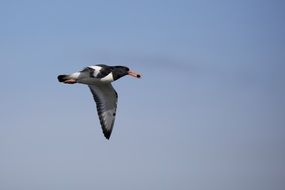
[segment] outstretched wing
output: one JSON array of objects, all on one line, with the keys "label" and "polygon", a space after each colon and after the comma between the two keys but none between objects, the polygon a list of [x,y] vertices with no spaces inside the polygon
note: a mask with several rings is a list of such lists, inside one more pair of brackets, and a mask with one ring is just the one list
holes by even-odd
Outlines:
[{"label": "outstretched wing", "polygon": [[88,85],[93,95],[93,97],[96,103],[97,109],[98,114],[102,129],[105,137],[108,139],[110,138],[114,124],[116,113],[117,104],[118,96],[115,90],[111,84],[112,83],[106,83],[104,84]]}]

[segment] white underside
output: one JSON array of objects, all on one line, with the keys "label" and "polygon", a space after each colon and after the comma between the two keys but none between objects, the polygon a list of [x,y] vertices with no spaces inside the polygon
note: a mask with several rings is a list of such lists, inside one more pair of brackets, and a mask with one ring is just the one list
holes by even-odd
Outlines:
[{"label": "white underside", "polygon": [[106,76],[100,79],[94,78],[87,76],[85,76],[82,74],[76,77],[78,78],[76,79],[78,83],[80,83],[90,85],[101,83],[110,83],[114,81],[112,73],[111,73]]},{"label": "white underside", "polygon": [[114,74],[110,73],[108,75],[100,79],[100,81],[105,82],[113,82],[114,80],[113,75]]}]

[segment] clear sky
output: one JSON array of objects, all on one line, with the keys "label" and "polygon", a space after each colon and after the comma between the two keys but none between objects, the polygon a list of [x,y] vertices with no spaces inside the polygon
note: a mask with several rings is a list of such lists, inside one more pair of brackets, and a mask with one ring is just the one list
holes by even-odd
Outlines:
[{"label": "clear sky", "polygon": [[[1,66],[0,121],[0,190],[74,190],[115,189],[134,190],[157,189],[170,190],[176,189],[183,190],[283,190],[285,185],[285,24],[285,2],[277,0],[218,0],[158,1],[154,0],[134,1],[81,1],[62,0],[30,1],[0,0],[0,62]],[[126,77],[114,83],[119,99],[116,122],[110,141],[105,139],[102,133],[92,96],[87,87],[82,85],[64,85],[57,82],[57,75],[76,71],[86,66],[102,63],[110,65],[124,65],[143,74],[142,80]]]}]

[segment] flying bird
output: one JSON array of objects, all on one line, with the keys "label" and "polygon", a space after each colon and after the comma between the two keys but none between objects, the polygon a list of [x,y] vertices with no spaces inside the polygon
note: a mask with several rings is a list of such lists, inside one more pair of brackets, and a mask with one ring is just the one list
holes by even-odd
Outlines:
[{"label": "flying bird", "polygon": [[85,67],[83,70],[67,75],[58,75],[58,81],[67,84],[72,84],[79,83],[88,85],[95,101],[99,118],[104,136],[108,139],[110,138],[113,128],[116,114],[118,95],[111,83],[115,81],[124,76],[129,75],[137,78],[141,78],[140,74],[130,70],[128,67],[122,66],[109,66],[102,64],[97,64],[99,65]]}]

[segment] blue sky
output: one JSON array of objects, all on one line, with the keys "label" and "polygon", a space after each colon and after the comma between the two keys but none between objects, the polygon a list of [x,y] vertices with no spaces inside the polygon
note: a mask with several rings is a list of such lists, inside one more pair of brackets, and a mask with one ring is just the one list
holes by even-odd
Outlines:
[{"label": "blue sky", "polygon": [[[285,167],[284,163],[285,157],[285,90],[284,86],[285,76],[285,36],[284,13],[285,3],[281,1],[222,1],[195,1],[54,1],[0,1],[0,55],[1,71],[0,144],[0,189],[18,190],[107,189],[191,189],[202,190],[225,189],[238,190],[242,189],[279,190],[284,188]],[[87,87],[82,85],[63,85],[57,82],[57,74],[74,72],[86,66],[103,63],[110,65],[125,65],[143,74],[141,81],[126,76],[113,84],[119,95],[118,111],[114,130],[109,142],[103,137],[92,96]]]}]

